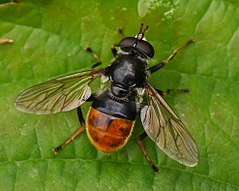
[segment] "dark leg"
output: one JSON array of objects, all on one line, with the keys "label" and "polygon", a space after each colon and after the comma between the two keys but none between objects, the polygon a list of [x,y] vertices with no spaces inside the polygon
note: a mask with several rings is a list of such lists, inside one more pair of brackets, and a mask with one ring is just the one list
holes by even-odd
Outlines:
[{"label": "dark leg", "polygon": [[165,91],[157,89],[156,90],[161,96],[165,96],[171,93],[178,93],[176,94],[181,93],[188,93],[191,91],[188,89],[166,89]]},{"label": "dark leg", "polygon": [[85,130],[85,121],[83,117],[82,111],[80,107],[77,108],[78,118],[80,122],[81,126],[81,127],[76,130],[65,142],[57,147],[56,146],[53,150],[54,154],[57,154],[60,150],[64,149],[64,147],[72,141],[73,141],[75,137],[76,137],[80,134]]},{"label": "dark leg", "polygon": [[114,43],[111,48],[112,54],[115,58],[116,57],[118,53],[117,48],[116,50],[116,45]]},{"label": "dark leg", "polygon": [[94,65],[93,63],[93,66],[90,68],[93,69],[98,66],[102,64],[102,63],[97,53],[93,51],[90,47],[86,47],[85,50],[92,54],[94,58],[95,57],[97,61]]},{"label": "dark leg", "polygon": [[143,139],[147,137],[147,136],[146,132],[143,132],[137,139],[137,143],[139,146],[146,159],[151,167],[155,173],[159,173],[160,170],[158,169],[151,159],[147,152],[145,147],[144,146],[142,142]]},{"label": "dark leg", "polygon": [[[81,126],[85,126],[85,122],[81,107],[79,106],[77,109],[78,120],[79,120]],[[88,102],[90,98],[95,97],[94,96],[93,93],[90,97],[89,99],[88,97],[87,102]]]},{"label": "dark leg", "polygon": [[118,32],[120,36],[120,40],[122,40],[124,38],[123,31],[123,27],[119,27],[118,30]]},{"label": "dark leg", "polygon": [[165,65],[175,57],[177,53],[190,44],[194,42],[192,38],[190,39],[186,42],[186,43],[174,50],[172,54],[165,60],[149,68],[149,70],[152,74],[153,73],[157,71]]},{"label": "dark leg", "polygon": [[[118,53],[116,47],[120,46],[117,44],[113,44],[111,48],[112,53],[114,57],[117,56]],[[119,27],[118,30],[119,35],[120,37],[120,41],[124,38],[123,31],[123,27]]]}]

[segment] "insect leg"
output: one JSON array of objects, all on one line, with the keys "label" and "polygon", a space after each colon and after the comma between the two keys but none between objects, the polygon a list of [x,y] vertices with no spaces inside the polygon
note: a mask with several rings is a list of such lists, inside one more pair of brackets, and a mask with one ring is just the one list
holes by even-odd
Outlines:
[{"label": "insect leg", "polygon": [[102,63],[98,54],[91,49],[90,47],[86,47],[85,50],[93,55],[93,57],[97,58],[96,59],[96,63],[93,64],[91,68],[92,69],[93,69],[98,66],[102,64]]},{"label": "insect leg", "polygon": [[118,52],[116,48],[116,46],[119,46],[114,44],[113,44],[111,48],[112,54],[115,58],[116,57],[118,53]]},{"label": "insect leg", "polygon": [[11,43],[13,43],[13,40],[11,39],[0,39],[0,44]]},{"label": "insect leg", "polygon": [[152,74],[153,73],[157,71],[167,64],[170,61],[175,57],[177,53],[190,44],[194,42],[194,41],[191,37],[187,42],[182,45],[174,50],[172,54],[165,60],[149,68],[149,70]]},{"label": "insect leg", "polygon": [[75,137],[76,137],[80,134],[85,130],[85,121],[83,116],[82,111],[80,107],[77,108],[78,118],[80,122],[81,126],[81,127],[76,130],[66,141],[57,147],[56,146],[53,150],[54,154],[57,154],[60,150],[64,149],[64,147],[72,141],[73,141]]},{"label": "insect leg", "polygon": [[121,40],[124,38],[123,31],[123,27],[119,27],[118,30],[117,30],[120,37],[120,41]]},{"label": "insect leg", "polygon": [[181,93],[188,93],[191,91],[188,89],[167,89],[163,91],[163,90],[156,89],[156,90],[161,96],[165,96],[171,93],[178,93],[176,94]]},{"label": "insect leg", "polygon": [[[112,53],[114,57],[116,57],[118,53],[117,49],[115,48],[119,46],[118,44],[113,44],[111,48]],[[123,27],[119,27],[118,30],[117,30],[120,37],[120,41],[121,40],[124,38],[123,31]]]},{"label": "insect leg", "polygon": [[153,162],[147,152],[145,147],[142,142],[142,140],[146,138],[147,136],[146,132],[143,132],[137,139],[137,143],[139,146],[146,159],[151,167],[155,173],[158,173],[160,171]]}]

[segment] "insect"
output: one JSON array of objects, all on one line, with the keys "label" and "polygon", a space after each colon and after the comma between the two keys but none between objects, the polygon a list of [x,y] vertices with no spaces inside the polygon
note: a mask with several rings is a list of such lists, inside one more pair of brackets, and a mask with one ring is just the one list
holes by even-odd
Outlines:
[{"label": "insect", "polygon": [[[141,24],[138,34],[134,37],[130,37],[122,38],[118,45],[114,45],[111,47],[114,58],[110,65],[104,68],[96,69],[95,67],[102,64],[95,52],[87,48],[99,61],[93,65],[92,70],[72,74],[47,81],[31,87],[27,89],[18,95],[15,101],[15,105],[18,110],[29,113],[42,114],[48,114],[69,111],[77,108],[78,118],[81,125],[63,144],[53,149],[54,154],[61,150],[78,135],[82,133],[85,129],[90,140],[97,149],[105,153],[110,153],[116,151],[125,146],[130,137],[134,127],[136,117],[139,113],[144,130],[144,132],[138,137],[137,142],[147,161],[156,174],[159,170],[149,156],[142,142],[147,136],[151,138],[160,149],[173,159],[186,166],[192,167],[198,164],[198,150],[195,142],[186,127],[162,97],[166,93],[151,86],[148,81],[149,75],[157,71],[167,64],[179,51],[193,42],[192,38],[177,49],[165,60],[151,67],[147,67],[149,61],[154,55],[154,47],[143,37],[148,28]],[[101,77],[103,86],[98,93],[91,93],[90,85],[97,77]],[[92,102],[85,121],[82,113],[81,106],[85,102]],[[119,47],[119,52],[115,47]],[[168,89],[167,93],[171,92]]]}]

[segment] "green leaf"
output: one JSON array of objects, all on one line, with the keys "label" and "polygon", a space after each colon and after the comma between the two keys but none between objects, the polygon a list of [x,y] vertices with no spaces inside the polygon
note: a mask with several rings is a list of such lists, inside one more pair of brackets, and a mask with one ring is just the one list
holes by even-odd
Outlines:
[{"label": "green leaf", "polygon": [[[59,0],[51,1],[23,0],[18,3],[5,0],[0,5],[0,39],[13,39],[14,43],[0,44],[0,51],[0,162],[0,190],[115,190],[239,190],[239,160],[238,156],[239,134],[239,100],[238,96],[239,92],[239,59],[238,55],[239,43],[239,2],[235,0],[179,0],[175,1],[169,0],[133,0],[109,1],[97,0],[81,1]],[[159,89],[174,88],[188,88],[192,91],[188,94],[171,94],[165,98],[182,119],[197,142],[200,153],[199,164],[194,168],[185,167],[172,160],[163,153],[148,139],[143,141],[152,159],[162,171],[158,175],[154,174],[135,142],[136,137],[144,130],[138,119],[132,136],[126,146],[119,151],[110,155],[103,155],[92,146],[85,132],[81,135],[56,156],[51,152],[52,148],[60,144],[80,126],[75,111],[51,115],[40,116],[21,113],[14,108],[14,99],[24,89],[35,84],[63,74],[89,69],[96,60],[83,49],[88,45],[99,54],[105,66],[109,64],[112,58],[110,48],[113,43],[118,43],[120,38],[117,32],[117,28],[123,26],[125,36],[135,36],[142,21],[150,26],[146,36],[147,40],[155,47],[155,56],[150,63],[150,67],[170,55],[173,50],[182,44],[192,36],[196,42],[183,50],[166,66],[150,78],[151,84]],[[83,110],[86,116],[90,104],[85,104]]]}]

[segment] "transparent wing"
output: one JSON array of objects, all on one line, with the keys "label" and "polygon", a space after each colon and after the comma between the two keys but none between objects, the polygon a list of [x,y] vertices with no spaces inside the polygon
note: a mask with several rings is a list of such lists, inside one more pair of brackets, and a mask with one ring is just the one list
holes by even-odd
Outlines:
[{"label": "transparent wing", "polygon": [[141,111],[140,116],[142,123],[147,134],[156,144],[156,145],[170,157],[175,160],[184,165],[192,167],[197,165],[198,159],[198,150],[196,144],[193,139],[189,132],[185,126],[182,122],[176,115],[165,101],[149,83],[145,89],[147,93],[148,99],[148,105],[144,106]]},{"label": "transparent wing", "polygon": [[83,103],[89,98],[91,94],[91,90],[89,86],[89,83],[99,76],[102,76],[104,73],[104,69],[95,69],[97,70],[92,70],[73,74],[61,77],[45,82],[39,84],[31,87],[25,90],[16,97],[15,104],[16,108],[21,111],[29,113],[43,114],[58,113],[56,112],[68,111],[76,108]]}]

